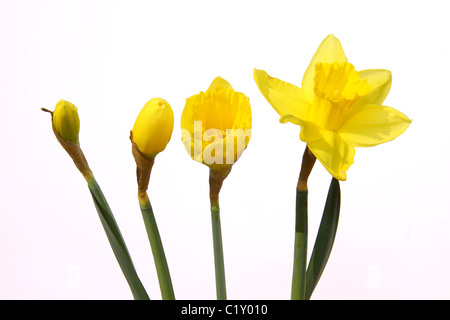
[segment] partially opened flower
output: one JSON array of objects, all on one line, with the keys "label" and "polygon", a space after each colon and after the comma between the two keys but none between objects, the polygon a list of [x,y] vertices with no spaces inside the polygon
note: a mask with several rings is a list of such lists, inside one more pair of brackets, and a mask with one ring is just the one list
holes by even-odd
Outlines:
[{"label": "partially opened flower", "polygon": [[242,93],[234,91],[231,85],[221,77],[216,77],[206,92],[201,92],[188,98],[181,117],[182,141],[187,151],[193,159],[207,165],[210,173],[209,177],[213,238],[217,298],[221,300],[226,299],[226,291],[223,250],[221,232],[219,201],[219,193],[224,180],[230,172],[233,165],[248,145],[251,134],[251,110],[248,98]]},{"label": "partially opened flower", "polygon": [[186,149],[193,159],[202,163],[208,166],[212,169],[220,169],[228,167],[235,163],[247,146],[249,142],[251,134],[251,110],[248,98],[242,93],[234,91],[231,85],[221,77],[217,77],[213,81],[207,91],[192,96],[186,100],[186,104],[181,117],[182,139]]},{"label": "partially opened flower", "polygon": [[403,133],[412,121],[398,110],[382,105],[390,89],[392,79],[390,71],[378,69],[356,71],[353,65],[349,63],[338,39],[330,34],[321,44],[312,59],[303,77],[301,88],[270,76],[264,71],[255,69],[254,78],[261,92],[281,117],[280,122],[285,123],[290,122],[301,126],[300,139],[307,143],[308,148],[332,175],[339,180],[346,180],[346,172],[354,161],[355,147],[365,147],[374,146],[394,139]]}]

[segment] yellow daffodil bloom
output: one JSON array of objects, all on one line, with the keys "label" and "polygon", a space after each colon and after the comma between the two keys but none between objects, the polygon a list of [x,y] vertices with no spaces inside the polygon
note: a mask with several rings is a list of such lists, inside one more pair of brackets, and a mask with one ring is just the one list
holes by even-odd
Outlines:
[{"label": "yellow daffodil bloom", "polygon": [[157,154],[165,149],[171,138],[174,122],[174,116],[171,106],[164,99],[158,98],[154,98],[147,102],[140,112],[133,127],[132,134],[132,141],[142,153],[153,157]]},{"label": "yellow daffodil bloom", "polygon": [[248,98],[242,93],[234,91],[231,85],[221,77],[217,77],[211,84],[207,91],[194,95],[187,99],[181,118],[182,140],[187,151],[193,159],[202,163],[215,170],[225,168],[235,163],[247,146],[251,135],[251,110]]},{"label": "yellow daffodil bloom", "polygon": [[355,147],[365,147],[374,146],[394,139],[403,133],[408,127],[411,121],[407,116],[395,109],[382,105],[390,89],[392,80],[390,71],[378,69],[356,71],[353,65],[349,63],[338,39],[330,34],[320,45],[303,77],[301,88],[270,76],[264,71],[255,69],[254,78],[262,94],[279,114],[281,123],[290,122],[301,126],[300,139],[305,142],[310,150],[315,156],[334,177],[339,180],[346,180],[346,172],[354,161]]},{"label": "yellow daffodil bloom", "polygon": [[61,138],[78,144],[78,140],[80,125],[77,109],[73,104],[69,102],[64,100],[60,100],[56,105],[55,109],[52,114],[52,120],[54,128],[57,134],[59,134]]}]

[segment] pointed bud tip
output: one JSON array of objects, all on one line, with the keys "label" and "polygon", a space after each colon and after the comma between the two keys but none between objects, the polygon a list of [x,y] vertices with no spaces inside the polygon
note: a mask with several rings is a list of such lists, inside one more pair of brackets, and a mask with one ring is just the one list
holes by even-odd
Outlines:
[{"label": "pointed bud tip", "polygon": [[56,104],[55,109],[52,113],[52,118],[54,129],[63,139],[76,143],[78,143],[79,127],[79,119],[77,109],[73,104],[65,100],[61,100]]}]

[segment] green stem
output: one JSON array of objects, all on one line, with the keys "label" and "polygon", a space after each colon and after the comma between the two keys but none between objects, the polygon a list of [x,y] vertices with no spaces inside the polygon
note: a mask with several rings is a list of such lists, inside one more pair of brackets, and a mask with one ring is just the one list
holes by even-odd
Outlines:
[{"label": "green stem", "polygon": [[222,241],[219,204],[216,203],[211,205],[212,228],[213,238],[214,255],[215,265],[216,290],[217,296],[217,300],[227,300],[225,277],[224,262]]},{"label": "green stem", "polygon": [[95,205],[106,234],[118,262],[129,285],[135,300],[150,300],[138,276],[125,243],[115,219],[111,210],[98,184],[93,176],[85,176],[90,191]]},{"label": "green stem", "polygon": [[306,276],[307,250],[307,231],[308,227],[307,206],[307,200],[308,190],[301,190],[297,189],[296,204],[295,234],[294,259],[291,299],[294,300],[305,300]]},{"label": "green stem", "polygon": [[153,255],[156,268],[161,291],[162,299],[165,300],[175,300],[175,297],[170,274],[163,246],[157,225],[149,199],[146,193],[145,195],[139,198],[139,202],[145,226]]}]

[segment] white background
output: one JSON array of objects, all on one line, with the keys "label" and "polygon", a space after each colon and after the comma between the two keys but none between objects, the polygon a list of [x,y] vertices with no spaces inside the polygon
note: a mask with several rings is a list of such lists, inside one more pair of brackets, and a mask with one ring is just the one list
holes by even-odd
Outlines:
[{"label": "white background", "polygon": [[[253,115],[253,135],[249,145],[225,182],[220,197],[228,299],[289,299],[293,260],[295,189],[305,144],[299,140],[299,126],[278,123],[279,117],[260,93],[253,79],[254,67],[299,86],[304,72],[320,42],[331,32],[340,39],[349,60],[358,69],[385,68],[393,72],[393,85],[385,104],[398,109],[414,120],[408,130],[395,141],[376,147],[356,150],[355,162],[348,172],[348,180],[341,183],[342,203],[338,232],[329,262],[312,299],[450,299],[449,168],[449,26],[445,1],[106,1],[0,1],[0,299],[133,299],[106,238],[84,179],[52,134],[49,114],[40,111],[41,106],[52,110],[61,98],[77,105],[81,122],[80,143],[89,163],[115,215],[138,272],[151,298],[161,299],[155,270],[136,195],[135,165],[128,135],[141,108],[150,98],[161,97],[170,102],[175,114],[175,129],[167,149],[157,156],[150,183],[149,194],[160,230],[177,299],[215,299],[214,269],[208,193],[208,168],[190,159],[182,144],[179,122],[186,98],[206,89],[218,74],[250,98]],[[318,161],[309,180],[309,249],[313,245],[331,177]]]}]

